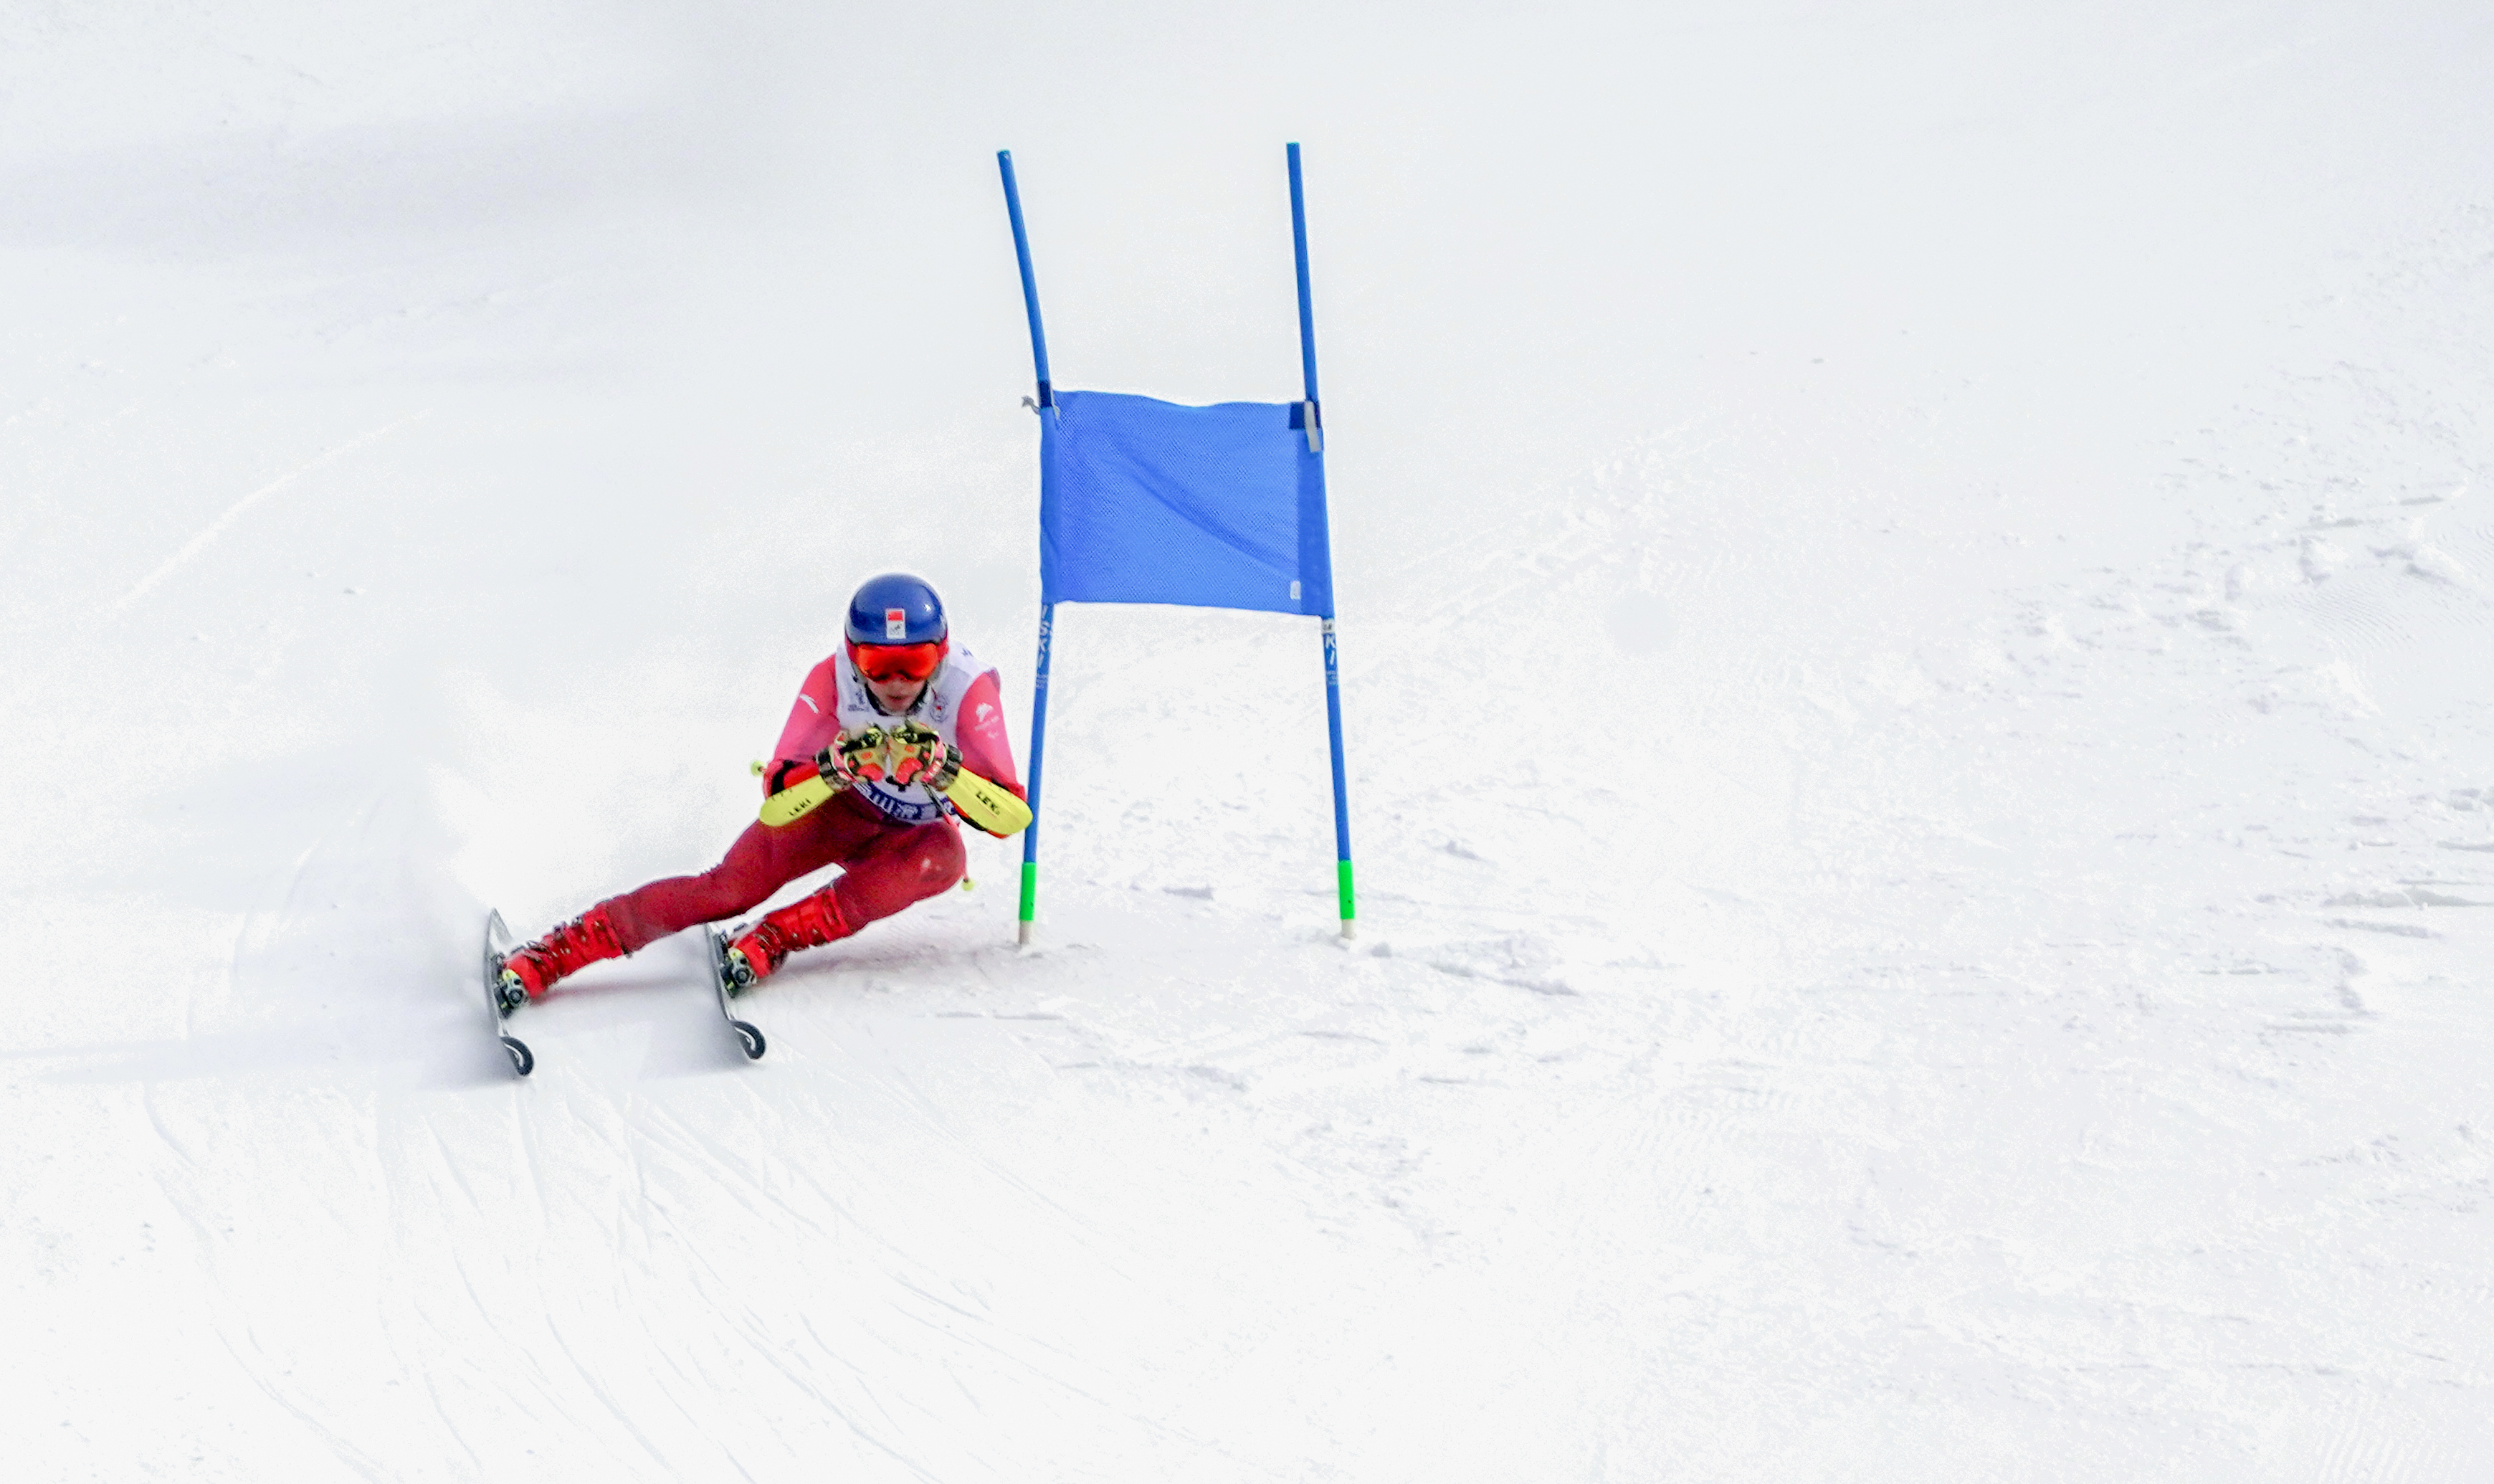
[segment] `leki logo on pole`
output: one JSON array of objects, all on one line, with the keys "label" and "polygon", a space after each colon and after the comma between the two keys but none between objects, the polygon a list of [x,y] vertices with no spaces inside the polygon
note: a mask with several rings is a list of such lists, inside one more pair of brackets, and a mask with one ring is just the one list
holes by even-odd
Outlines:
[{"label": "leki logo on pole", "polygon": [[906,609],[898,608],[887,608],[885,614],[886,639],[897,642],[905,640],[907,636]]}]

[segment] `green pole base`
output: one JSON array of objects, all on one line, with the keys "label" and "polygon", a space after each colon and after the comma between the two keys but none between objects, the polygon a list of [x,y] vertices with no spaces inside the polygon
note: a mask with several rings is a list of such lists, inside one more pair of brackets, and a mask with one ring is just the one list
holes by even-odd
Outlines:
[{"label": "green pole base", "polygon": [[1032,941],[1035,911],[1037,871],[1036,862],[1025,861],[1022,864],[1019,915],[1018,942],[1026,945]]}]

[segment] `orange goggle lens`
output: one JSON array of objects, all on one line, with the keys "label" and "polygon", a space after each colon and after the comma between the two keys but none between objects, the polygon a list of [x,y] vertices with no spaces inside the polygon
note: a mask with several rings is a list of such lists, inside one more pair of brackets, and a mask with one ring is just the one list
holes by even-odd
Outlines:
[{"label": "orange goggle lens", "polygon": [[908,645],[878,645],[851,644],[849,653],[857,669],[869,680],[882,682],[903,680],[923,681],[932,676],[944,657],[946,646],[938,641]]}]

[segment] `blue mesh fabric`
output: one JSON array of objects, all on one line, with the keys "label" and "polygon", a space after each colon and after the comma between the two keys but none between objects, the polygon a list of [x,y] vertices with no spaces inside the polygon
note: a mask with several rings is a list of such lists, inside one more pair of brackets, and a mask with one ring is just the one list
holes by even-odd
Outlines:
[{"label": "blue mesh fabric", "polygon": [[1059,390],[1054,410],[1042,410],[1041,575],[1045,601],[1171,603],[1331,617],[1333,613],[1322,457],[1309,452],[1304,433],[1292,426],[1297,405],[1235,403],[1192,408],[1134,395]]}]

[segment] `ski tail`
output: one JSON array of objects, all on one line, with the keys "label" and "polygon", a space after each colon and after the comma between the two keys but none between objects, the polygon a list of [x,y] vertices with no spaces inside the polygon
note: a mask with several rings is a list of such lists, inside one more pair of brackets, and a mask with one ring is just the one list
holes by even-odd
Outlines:
[{"label": "ski tail", "polygon": [[528,1046],[504,1028],[511,1009],[504,1004],[501,989],[501,973],[513,946],[512,938],[498,910],[490,910],[483,927],[482,980],[491,1027],[518,1077],[528,1077],[533,1071],[533,1055]]},{"label": "ski tail", "polygon": [[736,1016],[731,1002],[738,990],[731,981],[727,962],[728,943],[724,932],[715,924],[705,928],[712,982],[717,1005],[728,1024],[738,1037],[741,1049],[748,1060],[759,1060],[767,1049],[767,1041],[759,1028]]}]

